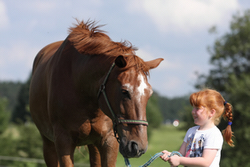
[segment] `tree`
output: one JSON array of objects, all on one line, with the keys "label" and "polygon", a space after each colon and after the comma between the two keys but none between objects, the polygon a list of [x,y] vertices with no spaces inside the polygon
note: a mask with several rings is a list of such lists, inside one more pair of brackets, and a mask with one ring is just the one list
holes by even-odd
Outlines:
[{"label": "tree", "polygon": [[147,114],[146,112],[147,116],[147,120],[149,124],[148,128],[147,132],[148,130],[148,138],[150,141],[151,134],[153,129],[159,128],[162,123],[163,119],[162,120],[162,115],[160,111],[159,106],[157,102],[158,98],[158,95],[155,93],[153,93],[153,94],[150,98],[147,104],[147,109],[146,107]]},{"label": "tree", "polygon": [[183,112],[183,108],[185,108],[185,106],[189,105],[189,98],[185,96],[183,97],[178,97],[170,99],[165,97],[159,97],[158,100],[159,105],[164,121],[169,120],[174,121],[176,119],[181,119],[181,116],[184,111]]},{"label": "tree", "polygon": [[[208,75],[199,75],[197,85],[196,83],[196,88],[208,87],[213,88],[221,92],[226,100],[234,106],[234,118],[232,128],[234,132],[235,138],[234,137],[235,145],[234,149],[226,145],[222,151],[222,156],[221,167],[230,164],[231,167],[244,166],[250,166],[249,158],[250,154],[246,146],[250,146],[250,127],[249,123],[250,117],[250,108],[248,104],[250,99],[250,10],[246,10],[243,14],[239,13],[233,16],[230,27],[230,31],[223,36],[217,39],[212,47],[209,48],[209,52],[211,56],[210,62],[213,66]],[[222,122],[218,128],[223,129],[226,127],[226,122]]]},{"label": "tree", "polygon": [[0,161],[0,165],[7,166],[28,167],[26,166],[33,167],[45,167],[45,164],[35,163],[36,159],[34,162],[22,161],[15,159],[15,157],[19,157],[20,159],[24,158],[28,158],[43,159],[42,144],[42,140],[38,131],[36,127],[33,123],[27,122],[25,123],[27,124],[15,125],[11,125],[11,129],[9,127],[5,134],[0,136],[0,155],[3,156],[8,156],[6,157],[13,158],[7,161],[2,160]]},{"label": "tree", "polygon": [[250,166],[249,155],[250,157],[249,148],[245,146],[250,144],[250,127],[249,123],[250,115],[250,108],[249,104],[250,96],[250,75],[248,74],[243,74],[242,73],[240,81],[235,75],[230,75],[230,84],[226,84],[226,91],[231,93],[227,97],[232,101],[234,109],[234,118],[233,122],[234,126],[232,126],[234,131],[235,139],[235,145],[236,145],[233,149],[228,147],[228,146],[224,149],[223,153],[225,158],[224,159],[222,166],[224,166],[229,163],[231,163],[232,162],[236,164],[233,166]]},{"label": "tree", "polygon": [[180,129],[183,130],[187,131],[189,128],[195,126],[192,114],[193,107],[189,104],[190,105],[186,105],[183,109],[185,111],[181,113],[181,116],[183,123],[181,127],[180,125]]},{"label": "tree", "polygon": [[8,125],[9,121],[10,114],[9,113],[6,108],[7,108],[7,99],[5,98],[1,98],[0,96],[0,134],[2,134],[4,132]]},{"label": "tree", "polygon": [[158,99],[156,94],[153,94],[151,98],[149,99],[146,110],[147,110],[147,119],[149,123],[150,127],[154,128],[158,128],[162,123],[163,119],[162,118],[162,114],[161,114],[159,106],[157,101]]},{"label": "tree", "polygon": [[12,111],[15,105],[16,105],[16,101],[18,93],[22,84],[21,82],[4,81],[1,81],[0,84],[0,97],[2,97],[8,99],[8,103],[7,108],[9,111]]},{"label": "tree", "polygon": [[22,85],[18,94],[17,99],[17,103],[14,108],[11,119],[12,122],[17,123],[24,123],[32,118],[31,117],[29,110],[29,90],[30,82],[31,78],[29,78],[26,83],[22,84]]}]

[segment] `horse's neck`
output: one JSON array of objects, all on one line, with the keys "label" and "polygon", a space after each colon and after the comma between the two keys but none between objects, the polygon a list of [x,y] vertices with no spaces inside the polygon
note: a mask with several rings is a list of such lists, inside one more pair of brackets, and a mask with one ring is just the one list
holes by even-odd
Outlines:
[{"label": "horse's neck", "polygon": [[57,51],[56,55],[57,57],[55,61],[56,61],[60,69],[57,73],[61,73],[61,75],[68,75],[70,76],[66,79],[70,79],[74,84],[77,90],[81,91],[82,90],[88,90],[89,95],[93,95],[97,94],[98,90],[110,68],[112,63],[112,57],[111,59],[105,56],[101,55],[102,56],[94,55],[95,56],[87,55],[83,55],[78,52],[72,45],[70,45],[69,41],[64,41]]},{"label": "horse's neck", "polygon": [[95,56],[91,57],[90,55],[79,55],[78,59],[72,67],[72,72],[75,77],[73,77],[77,80],[75,82],[79,84],[78,87],[84,87],[85,90],[89,90],[91,94],[92,94],[96,95],[109,69],[110,69],[111,63],[106,60],[105,57],[99,56]]}]

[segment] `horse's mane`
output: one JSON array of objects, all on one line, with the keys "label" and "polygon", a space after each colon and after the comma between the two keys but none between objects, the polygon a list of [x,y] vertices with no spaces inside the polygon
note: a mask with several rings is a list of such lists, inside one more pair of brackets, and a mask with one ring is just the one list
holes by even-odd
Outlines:
[{"label": "horse's mane", "polygon": [[118,55],[129,54],[127,53],[133,54],[136,49],[132,46],[130,42],[126,41],[120,42],[115,42],[110,39],[108,35],[105,34],[105,31],[98,29],[104,25],[102,25],[96,26],[96,21],[92,21],[88,20],[85,24],[82,20],[81,22],[77,20],[78,24],[75,24],[75,27],[73,27],[69,28],[69,35],[68,40],[73,43],[74,47],[78,50],[79,53],[89,55]]},{"label": "horse's mane", "polygon": [[145,63],[142,59],[135,55],[135,50],[138,50],[137,49],[133,47],[131,43],[127,41],[119,42],[115,42],[111,40],[109,36],[105,34],[105,31],[98,29],[104,25],[102,25],[96,26],[96,22],[88,20],[86,23],[83,21],[77,21],[78,24],[75,24],[75,27],[70,27],[69,29],[69,33],[68,40],[72,43],[79,53],[87,55],[96,55],[117,56],[122,55],[126,57],[128,61],[128,64],[130,67],[135,65],[137,70],[141,70],[147,75],[149,74],[149,70]]}]

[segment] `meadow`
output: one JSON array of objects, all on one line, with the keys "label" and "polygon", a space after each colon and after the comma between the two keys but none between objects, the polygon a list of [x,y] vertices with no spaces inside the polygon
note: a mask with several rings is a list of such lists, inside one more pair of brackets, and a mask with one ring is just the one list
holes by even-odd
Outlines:
[{"label": "meadow", "polygon": [[[154,129],[150,138],[147,152],[144,154],[139,158],[132,158],[130,159],[130,163],[132,167],[137,167],[142,165],[145,163],[153,156],[157,153],[162,151],[163,150],[174,151],[178,151],[183,141],[184,135],[185,135],[185,131],[181,131],[176,128],[176,127],[170,125],[166,126],[164,125],[157,129]],[[167,163],[163,161],[159,158],[158,158],[150,164],[150,167],[162,167],[162,166],[166,167],[170,167],[169,163]],[[124,159],[121,154],[119,154],[117,160],[116,167],[125,167],[125,164]]]}]

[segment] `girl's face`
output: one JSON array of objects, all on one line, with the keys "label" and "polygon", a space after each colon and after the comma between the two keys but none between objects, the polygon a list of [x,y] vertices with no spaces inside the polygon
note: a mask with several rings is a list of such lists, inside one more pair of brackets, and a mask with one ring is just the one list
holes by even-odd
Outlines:
[{"label": "girl's face", "polygon": [[192,112],[192,114],[194,121],[195,124],[200,126],[204,126],[207,122],[209,118],[208,113],[205,107],[201,106],[203,107],[195,107],[194,105]]}]

